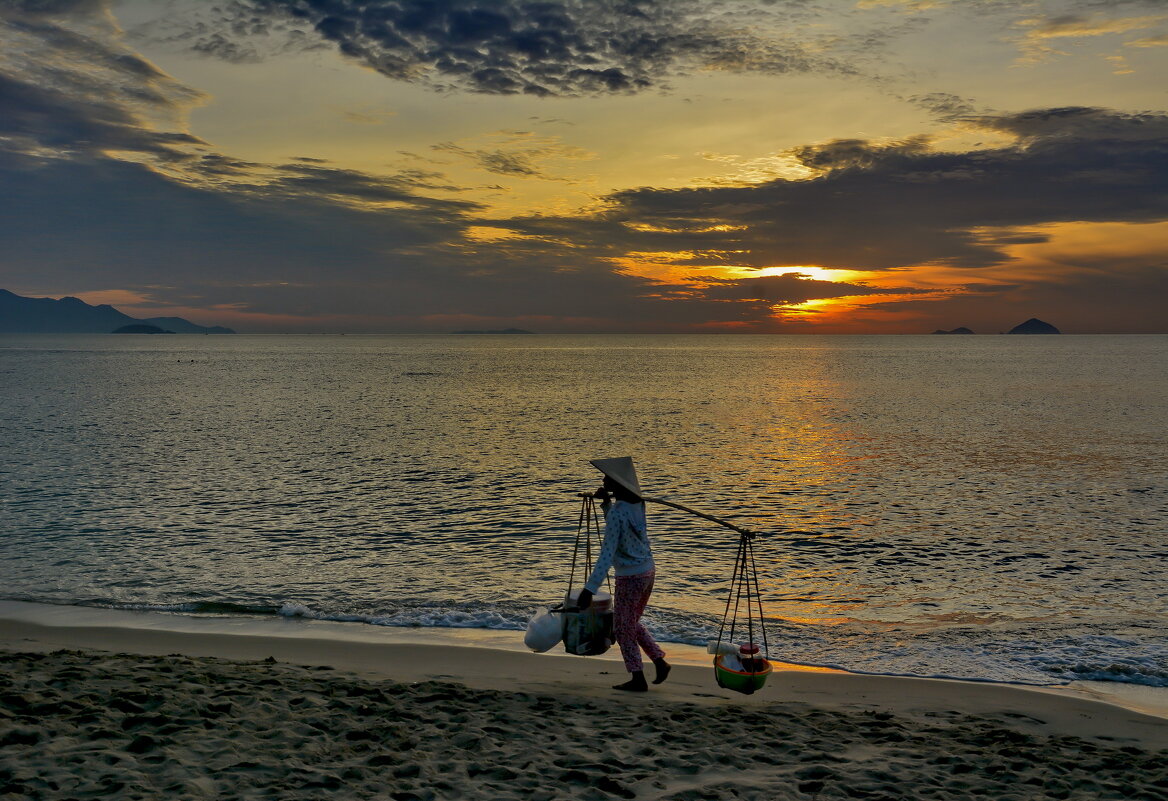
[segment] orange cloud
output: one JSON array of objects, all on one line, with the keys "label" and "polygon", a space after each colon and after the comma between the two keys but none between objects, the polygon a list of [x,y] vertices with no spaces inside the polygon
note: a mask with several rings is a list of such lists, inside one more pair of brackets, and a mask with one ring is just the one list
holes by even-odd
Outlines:
[{"label": "orange cloud", "polygon": [[[1011,283],[1071,277],[1077,274],[1114,272],[1131,265],[1163,264],[1168,257],[1168,222],[1138,223],[1106,222],[1069,222],[1034,226],[978,229],[977,233],[983,241],[1000,249],[1007,255],[1007,259],[992,267],[961,273],[965,277]],[[957,276],[949,272],[950,279]]]},{"label": "orange cloud", "polygon": [[1157,15],[1109,19],[1100,17],[1087,18],[1076,15],[1065,15],[1051,18],[1029,18],[1018,21],[1015,26],[1028,29],[1018,42],[1023,54],[1018,60],[1017,64],[1034,64],[1059,56],[1069,55],[1066,51],[1057,49],[1051,45],[1051,41],[1065,39],[1078,39],[1120,34],[1152,27],[1168,19],[1168,15]]}]

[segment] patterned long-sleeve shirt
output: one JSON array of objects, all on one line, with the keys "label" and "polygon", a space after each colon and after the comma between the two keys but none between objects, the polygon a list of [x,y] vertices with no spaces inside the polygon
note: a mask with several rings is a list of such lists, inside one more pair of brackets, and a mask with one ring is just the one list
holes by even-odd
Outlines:
[{"label": "patterned long-sleeve shirt", "polygon": [[654,562],[647,534],[644,503],[633,503],[617,500],[606,510],[605,531],[602,547],[594,568],[585,585],[589,591],[596,593],[611,567],[618,576],[637,575],[654,569]]}]

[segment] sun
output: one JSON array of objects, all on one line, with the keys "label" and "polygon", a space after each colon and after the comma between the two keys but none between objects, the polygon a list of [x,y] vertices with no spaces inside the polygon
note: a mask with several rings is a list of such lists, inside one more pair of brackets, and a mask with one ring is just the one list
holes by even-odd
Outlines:
[{"label": "sun", "polygon": [[826,268],[814,265],[791,265],[756,268],[730,264],[694,264],[701,261],[702,254],[690,251],[673,252],[633,252],[612,260],[622,273],[651,280],[660,283],[678,283],[701,286],[713,279],[722,281],[795,275],[805,279],[835,283],[853,283],[870,277],[864,272],[846,269]]},{"label": "sun", "polygon": [[866,273],[844,269],[827,268],[811,265],[789,265],[778,267],[768,267],[756,270],[744,270],[740,277],[769,277],[795,274],[809,279],[837,283],[851,283],[866,277]]}]

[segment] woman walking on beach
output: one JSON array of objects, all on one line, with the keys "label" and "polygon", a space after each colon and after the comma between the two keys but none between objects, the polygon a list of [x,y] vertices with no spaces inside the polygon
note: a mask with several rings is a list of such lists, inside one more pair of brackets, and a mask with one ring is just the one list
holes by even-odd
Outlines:
[{"label": "woman walking on beach", "polygon": [[648,687],[643,671],[642,648],[657,669],[653,684],[664,682],[671,670],[664,653],[640,621],[652,591],[655,577],[655,566],[646,528],[645,509],[633,463],[630,456],[590,461],[605,475],[603,485],[596,493],[605,514],[605,532],[600,554],[578,600],[579,609],[586,609],[611,568],[615,570],[616,580],[614,603],[614,634],[620,648],[626,670],[631,674],[630,681],[613,686],[617,690],[644,692]]}]

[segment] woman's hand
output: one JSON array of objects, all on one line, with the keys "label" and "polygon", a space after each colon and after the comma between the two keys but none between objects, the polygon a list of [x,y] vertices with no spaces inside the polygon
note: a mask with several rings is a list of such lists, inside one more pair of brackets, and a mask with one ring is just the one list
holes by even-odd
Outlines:
[{"label": "woman's hand", "polygon": [[580,593],[577,600],[577,608],[581,611],[586,610],[591,604],[593,596],[592,592],[586,588],[583,588]]}]

